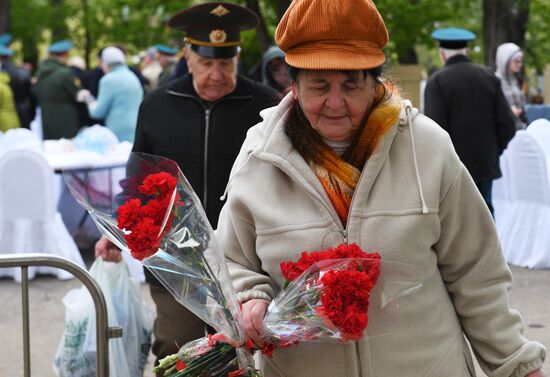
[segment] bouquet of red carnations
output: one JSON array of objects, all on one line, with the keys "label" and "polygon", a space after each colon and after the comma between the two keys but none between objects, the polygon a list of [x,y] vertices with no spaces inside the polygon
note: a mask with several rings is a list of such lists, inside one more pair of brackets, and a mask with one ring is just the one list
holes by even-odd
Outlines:
[{"label": "bouquet of red carnations", "polygon": [[303,252],[297,261],[286,261],[281,263],[280,268],[285,281],[283,285],[284,289],[270,304],[264,318],[265,336],[267,341],[280,346],[285,346],[305,341],[355,341],[365,336],[371,337],[384,335],[399,318],[397,299],[420,288],[421,270],[415,266],[382,260],[378,252],[368,253],[355,244],[343,244],[321,251]]},{"label": "bouquet of red carnations", "polygon": [[[83,174],[72,172],[64,173],[65,179],[74,197],[90,214],[102,233],[109,237],[119,248],[127,250],[156,276],[178,301],[215,329],[218,333],[186,344],[178,352],[160,361],[154,372],[164,371],[164,376],[261,376],[253,367],[251,353],[256,347],[245,339],[241,321],[242,315],[229,276],[222,251],[217,244],[211,227],[196,195],[175,163],[165,158],[132,152],[127,167],[128,177],[123,180],[114,195],[107,195],[104,188],[92,187],[93,171]],[[285,288],[270,304],[264,320],[266,345],[261,351],[269,356],[277,346],[284,347],[306,341],[353,341],[365,336],[382,335],[391,325],[390,318],[398,319],[396,299],[419,287],[419,270],[413,266],[383,261],[378,253],[367,253],[354,243],[317,252],[303,253],[298,261],[281,262],[281,270],[286,281]]]},{"label": "bouquet of red carnations", "polygon": [[[68,171],[63,173],[68,187],[79,204],[86,209],[102,233],[122,250],[128,251],[146,267],[171,293],[175,299],[211,326],[227,340],[237,345],[246,343],[240,323],[241,314],[226,267],[223,254],[216,242],[213,232],[198,198],[175,162],[165,158],[139,153],[131,153],[127,166],[127,177],[114,186],[111,181],[101,186],[97,182],[105,182],[102,169],[85,172]],[[166,376],[225,376],[231,373],[246,376],[255,376],[251,353],[243,347],[238,347],[213,339],[204,339],[198,344],[184,345],[178,354],[179,363],[161,363],[161,368],[172,369]]]}]

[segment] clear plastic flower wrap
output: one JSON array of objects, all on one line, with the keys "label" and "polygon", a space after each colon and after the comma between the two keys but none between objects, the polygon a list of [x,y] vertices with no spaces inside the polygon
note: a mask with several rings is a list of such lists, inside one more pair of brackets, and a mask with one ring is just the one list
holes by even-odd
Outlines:
[{"label": "clear plastic flower wrap", "polygon": [[288,345],[306,341],[331,342],[354,341],[364,337],[384,336],[399,319],[399,310],[398,299],[420,288],[422,269],[411,265],[381,260],[378,253],[367,254],[354,244],[328,248],[322,252],[304,253],[298,262],[282,262],[281,269],[285,280],[285,289],[270,303],[264,319],[265,338],[278,345]]},{"label": "clear plastic flower wrap", "polygon": [[[127,166],[127,177],[117,182],[106,176],[103,167],[85,172],[68,171],[63,173],[69,189],[79,204],[86,209],[100,230],[119,248],[128,250],[148,268],[179,302],[216,330],[217,334],[182,345],[180,351],[162,360],[160,366],[166,376],[260,376],[259,372],[254,369],[250,351],[256,347],[245,339],[242,323],[242,316],[228,272],[224,257],[198,198],[175,162],[165,158],[139,153],[131,153]],[[410,293],[421,286],[422,270],[414,266],[382,260],[377,253],[367,254],[356,245],[342,245],[319,252],[303,253],[299,261],[288,261],[280,264],[288,284],[269,305],[264,322],[266,345],[261,351],[269,355],[275,347],[312,341],[333,342],[353,341],[365,336],[377,336],[385,334],[399,318],[398,298]]]},{"label": "clear plastic flower wrap", "polygon": [[[175,162],[169,159],[141,153],[131,153],[126,168],[126,177],[119,182],[112,182],[111,177],[106,177],[104,167],[87,171],[63,171],[64,178],[75,199],[89,213],[101,232],[122,250],[127,250],[137,259],[168,289],[175,299],[220,333],[237,344],[243,344],[245,340],[241,326],[241,314],[229,276],[222,251],[216,242],[213,232],[198,198]],[[227,370],[234,371],[240,369],[253,371],[251,354],[245,349],[232,350],[232,354],[227,358],[226,350],[217,347],[218,354],[224,353],[224,357],[214,361],[226,360],[228,365],[223,374],[207,374],[213,376],[226,375]],[[178,376],[190,375],[180,370]],[[196,349],[191,345],[190,352]]]}]

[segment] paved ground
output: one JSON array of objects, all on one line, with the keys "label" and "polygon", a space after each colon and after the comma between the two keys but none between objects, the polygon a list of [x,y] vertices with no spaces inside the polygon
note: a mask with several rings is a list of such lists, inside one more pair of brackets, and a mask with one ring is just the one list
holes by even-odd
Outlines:
[{"label": "paved ground", "polygon": [[[78,281],[60,281],[52,277],[44,276],[39,276],[30,283],[31,355],[32,375],[43,377],[55,376],[51,366],[53,357],[57,348],[64,326],[64,308],[61,300],[68,290],[81,286]],[[511,292],[511,300],[512,306],[520,310],[524,317],[526,325],[526,334],[529,338],[541,342],[550,350],[550,270],[530,270],[513,267],[515,283]],[[11,280],[3,279],[0,284],[0,376],[23,376],[22,352],[21,301],[20,286]],[[151,306],[153,305],[148,292],[147,285],[142,285],[142,292],[145,299]],[[550,377],[550,360],[544,364],[544,372]],[[149,365],[145,377],[152,377]],[[150,365],[152,359],[151,354],[148,361]]]}]

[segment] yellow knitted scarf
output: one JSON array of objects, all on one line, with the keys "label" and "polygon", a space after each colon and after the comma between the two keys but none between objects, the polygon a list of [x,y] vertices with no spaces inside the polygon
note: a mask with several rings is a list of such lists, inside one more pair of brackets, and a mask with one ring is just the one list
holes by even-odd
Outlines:
[{"label": "yellow knitted scarf", "polygon": [[396,88],[385,84],[385,89],[379,84],[376,89],[375,104],[382,99],[386,92],[391,93],[390,97],[382,100],[371,112],[357,139],[341,158],[328,146],[322,142],[316,143],[316,149],[320,157],[320,162],[309,161],[309,164],[319,179],[343,224],[345,227],[353,194],[359,179],[362,169],[368,158],[374,150],[381,136],[398,121],[401,105],[401,98]]}]

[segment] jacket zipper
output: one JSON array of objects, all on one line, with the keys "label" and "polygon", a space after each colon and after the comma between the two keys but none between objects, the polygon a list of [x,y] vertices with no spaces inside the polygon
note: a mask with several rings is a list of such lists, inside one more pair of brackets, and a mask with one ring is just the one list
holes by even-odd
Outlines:
[{"label": "jacket zipper", "polygon": [[[351,208],[352,208],[355,196],[352,199],[350,205],[350,209],[345,227],[344,228],[338,216],[335,217],[331,208],[326,202],[310,194],[309,193],[305,185],[301,184],[299,180],[295,179],[294,180],[304,191],[308,196],[321,203],[326,210],[328,211],[337,227],[339,228],[344,244],[348,245],[348,228],[350,220]],[[362,369],[363,370],[360,360],[361,360],[361,354],[358,343],[354,341],[354,347],[357,361],[356,366],[358,377],[363,375]],[[291,173],[280,164],[275,162],[266,160],[262,160],[263,161],[277,166],[290,177],[293,177],[293,174]],[[361,181],[363,174],[364,170],[360,174],[359,182]],[[262,159],[255,156],[250,156],[258,159]]]},{"label": "jacket zipper", "polygon": [[208,147],[209,135],[210,115],[214,107],[221,102],[228,100],[235,99],[245,99],[252,98],[252,95],[232,96],[224,97],[218,101],[214,103],[209,107],[206,107],[204,103],[201,99],[191,95],[183,93],[167,90],[168,93],[174,95],[184,98],[187,98],[195,101],[200,104],[203,108],[205,112],[205,128],[204,141],[203,164],[203,183],[202,204],[204,209],[206,210],[208,197],[207,195],[208,175]]},{"label": "jacket zipper", "polygon": [[203,206],[206,210],[207,206],[207,184],[208,178],[207,180],[208,164],[208,148],[209,132],[210,116],[211,108],[205,108],[205,130],[203,156]]}]

